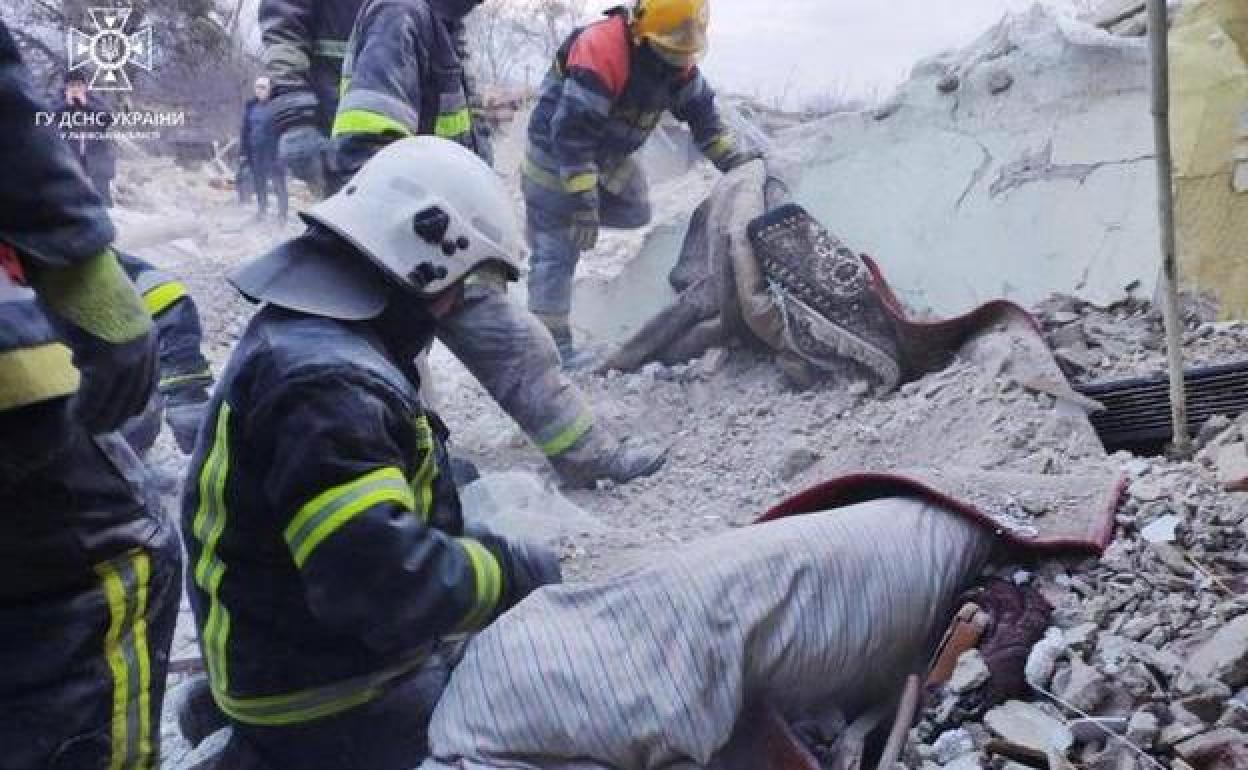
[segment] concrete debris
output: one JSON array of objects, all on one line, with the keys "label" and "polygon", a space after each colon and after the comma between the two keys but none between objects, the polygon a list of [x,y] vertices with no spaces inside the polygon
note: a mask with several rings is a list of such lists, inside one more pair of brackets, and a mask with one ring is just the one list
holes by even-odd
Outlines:
[{"label": "concrete debris", "polygon": [[1233,688],[1248,685],[1248,615],[1241,615],[1222,626],[1210,639],[1196,648],[1188,661],[1187,668],[1192,674],[1216,679]]},{"label": "concrete debris", "polygon": [[781,479],[788,481],[796,477],[815,464],[821,457],[820,453],[802,442],[798,442],[787,447],[777,472]]},{"label": "concrete debris", "polygon": [[1248,446],[1243,441],[1218,447],[1214,454],[1214,463],[1217,470],[1218,480],[1229,490],[1248,490]]},{"label": "concrete debris", "polygon": [[964,694],[976,689],[987,683],[991,675],[985,662],[977,649],[972,649],[963,653],[958,660],[951,677],[946,686],[951,691],[958,694]]},{"label": "concrete debris", "polygon": [[1043,758],[1048,756],[1054,750],[1063,755],[1074,745],[1074,737],[1069,727],[1060,719],[1037,705],[1020,701],[1010,701],[987,712],[984,717],[984,723],[993,734],[1012,748],[1023,752],[1028,755]]}]

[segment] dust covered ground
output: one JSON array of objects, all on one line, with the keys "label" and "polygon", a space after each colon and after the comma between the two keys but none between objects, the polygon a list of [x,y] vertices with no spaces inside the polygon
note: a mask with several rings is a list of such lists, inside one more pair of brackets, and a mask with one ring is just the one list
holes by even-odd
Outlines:
[{"label": "dust covered ground", "polygon": [[[1076,766],[1126,770],[1161,767],[1230,770],[1248,766],[1248,549],[1245,537],[1248,493],[1227,489],[1248,462],[1246,421],[1221,419],[1202,431],[1198,456],[1186,462],[1116,453],[1108,460],[1130,479],[1111,548],[1102,559],[1006,567],[1006,574],[1035,582],[1056,608],[1052,626],[1029,671],[1038,689],[1026,702],[986,716],[973,705],[979,671],[971,655],[953,689],[932,700],[903,760],[907,768],[1026,768],[1003,763],[999,744],[1057,743]],[[453,447],[477,462],[486,477],[522,498],[535,536],[559,548],[567,580],[600,579],[687,542],[746,524],[776,502],[825,477],[845,447],[872,446],[871,462],[887,464],[951,429],[967,410],[987,411],[993,429],[960,458],[988,469],[1009,459],[1028,458],[1038,473],[1075,468],[1086,458],[1071,451],[1066,428],[1045,416],[1053,398],[988,374],[965,360],[882,397],[863,382],[832,382],[808,391],[793,390],[767,356],[745,348],[717,349],[686,366],[650,366],[636,374],[575,375],[601,420],[619,435],[670,446],[668,465],[650,480],[560,494],[542,458],[457,361],[439,346],[433,354],[434,404],[452,430]],[[250,207],[239,208],[232,191],[212,186],[206,174],[181,171],[163,160],[129,158],[118,190],[122,243],[182,278],[198,301],[205,328],[205,351],[219,372],[252,310],[222,279],[226,270],[300,231],[297,225],[252,224]],[[1071,298],[1055,298],[1036,308],[1047,337],[1068,375],[1081,381],[1156,371],[1164,360],[1159,318],[1142,299],[1102,308]],[[1185,320],[1189,354],[1200,364],[1234,360],[1248,350],[1248,325],[1212,323],[1209,311],[1193,304]],[[709,188],[713,175],[699,170],[654,188],[659,225],[688,214]],[[644,234],[609,233],[601,251],[583,262],[580,279],[614,276],[637,252]],[[165,434],[149,458],[174,518],[185,461]],[[187,752],[169,710],[162,729],[167,767],[183,767]],[[183,612],[172,656],[178,664],[198,659],[189,612]],[[514,186],[514,143],[504,143],[500,169]],[[173,241],[152,234],[174,228]]]}]

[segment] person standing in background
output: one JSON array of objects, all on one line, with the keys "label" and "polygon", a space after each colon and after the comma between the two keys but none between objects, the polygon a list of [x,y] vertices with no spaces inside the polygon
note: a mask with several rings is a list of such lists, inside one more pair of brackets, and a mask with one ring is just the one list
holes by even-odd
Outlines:
[{"label": "person standing in background", "polygon": [[[112,208],[111,184],[116,172],[115,150],[111,139],[107,135],[112,123],[108,121],[101,125],[94,117],[98,114],[111,115],[107,107],[90,98],[85,77],[81,71],[70,71],[65,75],[64,100],[56,110],[62,121],[56,125],[70,125],[70,131],[61,131],[61,136],[71,147],[76,158],[105,205]],[[89,120],[85,119],[87,115],[94,116]]]},{"label": "person standing in background", "polygon": [[286,183],[286,170],[278,155],[278,134],[275,129],[270,102],[271,88],[269,78],[263,76],[256,79],[254,86],[254,97],[248,100],[245,106],[240,134],[241,161],[249,167],[257,202],[257,221],[264,219],[267,214],[269,181],[271,180],[277,201],[279,224],[285,224],[288,211],[288,195]]}]

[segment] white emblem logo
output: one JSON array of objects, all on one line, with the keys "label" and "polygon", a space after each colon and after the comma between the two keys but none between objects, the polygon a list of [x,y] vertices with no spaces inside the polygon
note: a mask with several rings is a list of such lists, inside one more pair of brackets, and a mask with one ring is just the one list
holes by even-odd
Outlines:
[{"label": "white emblem logo", "polygon": [[87,9],[95,32],[88,33],[75,29],[69,29],[68,48],[69,69],[73,71],[91,66],[93,71],[88,88],[100,91],[131,91],[132,85],[125,68],[131,64],[149,72],[152,67],[152,31],[149,25],[129,34],[125,31],[131,8],[92,8]]}]

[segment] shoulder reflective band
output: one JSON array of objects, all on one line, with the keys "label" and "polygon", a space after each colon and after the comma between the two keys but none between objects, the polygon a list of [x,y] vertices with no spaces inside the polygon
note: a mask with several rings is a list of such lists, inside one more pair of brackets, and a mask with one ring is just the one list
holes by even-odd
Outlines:
[{"label": "shoulder reflective band", "polygon": [[495,556],[478,541],[468,538],[461,538],[456,541],[462,546],[471,564],[476,591],[474,605],[457,628],[457,632],[476,630],[484,626],[489,620],[501,599],[503,584],[502,570]]},{"label": "shoulder reflective band", "polygon": [[0,411],[22,407],[69,395],[77,391],[80,383],[80,374],[72,364],[70,349],[59,343],[47,343],[35,346],[0,352]]},{"label": "shoulder reflective band", "polygon": [[220,600],[219,591],[226,568],[216,549],[226,525],[227,515],[225,489],[230,468],[229,447],[229,429],[230,407],[223,401],[215,418],[214,437],[199,473],[198,483],[198,506],[192,522],[192,533],[200,545],[200,554],[195,566],[193,577],[196,584],[208,596],[209,608],[201,635],[201,643],[210,680],[214,691],[226,692],[228,688],[227,646],[230,629],[230,613]]},{"label": "shoulder reflective band", "polygon": [[143,293],[144,303],[149,313],[153,318],[161,314],[177,301],[187,296],[188,292],[185,285],[177,281],[171,281],[155,287]]},{"label": "shoulder reflective band", "polygon": [[350,482],[327,489],[302,507],[283,532],[297,567],[302,567],[318,545],[355,517],[373,507],[383,503],[392,503],[411,511],[414,507],[414,499],[411,487],[400,469],[393,467],[383,467]]},{"label": "shoulder reflective band", "polygon": [[148,591],[150,579],[150,557],[142,550],[134,550],[118,558],[96,565],[94,569],[101,582],[109,613],[109,624],[105,635],[104,652],[113,685],[112,713],[110,727],[110,759],[107,770],[141,770],[152,767],[155,760],[151,724],[151,654],[147,635]]}]

